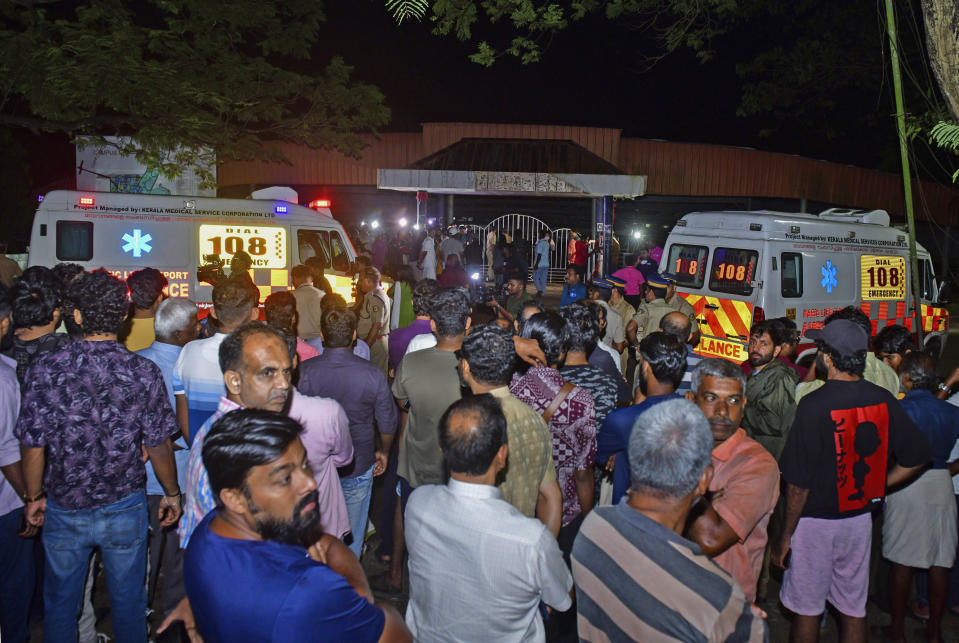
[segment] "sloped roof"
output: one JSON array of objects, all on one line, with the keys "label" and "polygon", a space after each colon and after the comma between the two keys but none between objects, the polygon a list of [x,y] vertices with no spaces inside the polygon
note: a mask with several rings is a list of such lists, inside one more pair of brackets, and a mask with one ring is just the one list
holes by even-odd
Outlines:
[{"label": "sloped roof", "polygon": [[573,141],[566,139],[547,140],[533,139],[465,138],[409,165],[408,169],[443,171],[475,171],[525,173],[554,173],[620,175],[625,174],[619,168]]}]

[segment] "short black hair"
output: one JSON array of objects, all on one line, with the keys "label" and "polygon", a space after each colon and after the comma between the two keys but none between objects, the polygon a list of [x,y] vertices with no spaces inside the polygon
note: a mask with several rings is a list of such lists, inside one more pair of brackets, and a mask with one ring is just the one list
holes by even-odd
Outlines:
[{"label": "short black hair", "polygon": [[470,299],[466,289],[459,287],[448,287],[439,289],[432,298],[430,309],[430,316],[436,327],[436,334],[442,337],[453,337],[464,333],[470,314]]},{"label": "short black hair", "polygon": [[[522,327],[532,314],[525,317],[523,317],[525,312],[529,309],[534,309],[538,312],[534,314],[545,312],[545,308],[539,301],[531,300],[523,304],[522,308],[521,308],[517,319],[518,323],[519,331],[522,332]],[[495,311],[494,316],[495,318]]]},{"label": "short black hair", "polygon": [[[488,470],[500,448],[507,443],[507,423],[500,404],[496,398],[488,393],[464,398],[453,403],[444,413],[439,423],[439,443],[447,464],[451,472],[472,475],[481,475]],[[454,434],[450,430],[450,422],[454,416],[466,416],[474,421],[471,430]]]},{"label": "short black hair", "polygon": [[221,371],[225,374],[228,370],[239,371],[243,363],[243,345],[249,337],[259,334],[272,335],[284,342],[287,347],[291,361],[296,352],[296,340],[293,336],[265,323],[258,321],[251,321],[242,325],[229,334],[220,345],[218,353],[218,359]]},{"label": "short black hair", "polygon": [[584,352],[588,355],[595,349],[599,340],[600,326],[598,318],[587,305],[569,305],[560,309],[559,314],[567,322],[570,338],[569,351]]},{"label": "short black hair", "polygon": [[33,266],[24,271],[20,277],[14,281],[9,294],[11,301],[13,316],[12,320],[14,328],[26,328],[36,326],[41,326],[51,323],[55,312],[62,305],[61,285],[50,269],[43,266]]},{"label": "short black hair", "polygon": [[324,346],[328,348],[338,348],[347,347],[352,344],[357,325],[357,316],[353,311],[345,307],[338,306],[324,309],[321,315],[321,328]]},{"label": "short black hair", "polygon": [[900,368],[900,373],[904,375],[908,374],[913,387],[917,389],[935,392],[937,388],[938,380],[935,360],[930,354],[920,351],[915,350],[904,355]]},{"label": "short black hair", "polygon": [[797,344],[799,339],[799,333],[796,325],[794,321],[786,317],[779,317],[768,320],[773,326],[778,334],[779,339],[777,345],[793,344]]},{"label": "short black hair", "polygon": [[533,315],[525,323],[521,332],[522,337],[536,339],[546,358],[547,365],[552,366],[559,363],[560,359],[567,353],[571,345],[570,330],[565,320],[556,312],[548,311]]},{"label": "short black hair", "polygon": [[583,266],[576,264],[568,264],[566,269],[567,271],[572,270],[579,276],[580,280],[582,280],[585,274],[585,269]]},{"label": "short black hair", "polygon": [[495,324],[487,324],[474,329],[465,337],[458,355],[468,363],[472,376],[479,382],[492,385],[505,385],[509,383],[512,374],[516,367],[516,354],[511,332]]},{"label": "short black hair", "polygon": [[253,307],[258,304],[259,294],[257,289],[244,280],[232,279],[222,279],[213,287],[212,296],[213,306],[218,320],[225,325],[231,325],[248,318]]},{"label": "short black hair", "polygon": [[297,311],[296,306],[296,297],[289,291],[280,291],[273,293],[267,297],[264,303],[264,314],[267,323],[276,328],[288,332],[293,329],[293,322]]},{"label": "short black hair", "polygon": [[904,356],[909,352],[916,350],[916,345],[911,332],[905,327],[899,324],[883,327],[877,334],[874,341],[874,347],[877,352],[888,354],[898,354]]},{"label": "short black hair", "polygon": [[640,352],[644,360],[649,363],[652,372],[658,381],[672,384],[675,388],[680,385],[687,366],[687,351],[685,345],[676,337],[661,331],[648,334],[640,343]]},{"label": "short black hair", "polygon": [[291,269],[291,278],[294,283],[305,283],[307,280],[312,281],[312,272],[309,266],[302,264],[298,264]]},{"label": "short black hair", "polygon": [[277,460],[303,431],[299,423],[285,414],[265,410],[244,408],[231,411],[214,422],[204,440],[201,454],[216,504],[221,508],[220,492],[224,489],[244,489],[248,474],[253,467],[263,465]]},{"label": "short black hair", "polygon": [[128,276],[126,281],[134,307],[141,310],[149,309],[167,286],[168,280],[158,269],[148,267],[134,272]]},{"label": "short black hair", "polygon": [[675,337],[683,344],[687,343],[692,333],[692,323],[686,315],[675,315],[668,313],[661,318],[659,327],[662,332]]},{"label": "short black hair", "polygon": [[321,300],[320,304],[322,313],[329,309],[336,308],[347,308],[348,306],[346,301],[343,296],[338,293],[327,293]]},{"label": "short black hair", "polygon": [[843,319],[854,322],[864,329],[868,338],[873,337],[873,328],[872,323],[868,316],[860,309],[851,305],[835,311],[828,316],[824,321],[824,325],[836,319]]},{"label": "short black hair", "polygon": [[80,311],[82,318],[81,323],[82,331],[85,336],[99,333],[112,334],[119,334],[129,313],[129,303],[126,283],[101,267],[93,272],[86,272],[74,279],[68,287],[67,296],[75,309]]},{"label": "short black hair", "polygon": [[52,269],[54,275],[61,285],[61,289],[64,291],[70,282],[85,271],[83,267],[78,264],[61,262],[55,265]]},{"label": "short black hair", "polygon": [[841,372],[862,377],[864,371],[866,362],[867,350],[859,350],[852,354],[843,354],[833,348],[824,342],[817,340],[816,343],[818,351],[830,356],[834,367]]},{"label": "short black hair", "polygon": [[412,307],[414,316],[428,316],[431,300],[440,287],[435,279],[423,279],[416,282],[412,289]]},{"label": "short black hair", "polygon": [[779,346],[785,343],[788,338],[782,325],[777,323],[771,319],[755,322],[750,329],[750,335],[760,337],[765,334],[769,335],[771,341],[774,346]]}]

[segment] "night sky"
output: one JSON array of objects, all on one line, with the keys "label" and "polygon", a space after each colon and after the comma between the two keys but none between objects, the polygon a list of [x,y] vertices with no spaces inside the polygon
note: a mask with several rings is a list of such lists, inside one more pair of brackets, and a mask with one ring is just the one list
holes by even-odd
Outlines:
[{"label": "night sky", "polygon": [[[657,44],[622,22],[608,21],[600,12],[570,26],[553,37],[540,62],[526,65],[507,55],[488,69],[467,60],[476,44],[432,35],[429,19],[397,26],[381,0],[327,3],[327,21],[320,34],[321,43],[313,50],[317,64],[338,53],[355,68],[356,77],[381,88],[392,111],[392,121],[385,131],[419,131],[419,123],[459,121],[590,126],[621,128],[624,136],[752,147],[868,166],[870,159],[857,144],[836,146],[811,132],[794,130],[785,125],[771,140],[758,137],[759,122],[735,116],[741,94],[741,82],[735,73],[735,64],[750,54],[740,39],[730,38],[717,42],[718,57],[703,65],[685,49],[667,57],[649,71],[641,70],[636,51],[656,52]],[[895,139],[895,129],[874,134]],[[494,31],[491,35],[511,33],[507,28]]]}]

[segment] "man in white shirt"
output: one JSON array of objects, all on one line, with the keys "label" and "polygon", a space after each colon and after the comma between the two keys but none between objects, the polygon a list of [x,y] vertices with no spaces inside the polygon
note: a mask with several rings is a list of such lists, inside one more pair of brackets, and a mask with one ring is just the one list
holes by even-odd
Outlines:
[{"label": "man in white shirt", "polygon": [[464,245],[458,237],[454,235],[449,235],[440,243],[439,248],[440,260],[445,263],[446,259],[452,255],[457,255],[460,265],[465,264],[465,259],[463,255],[464,251]]},{"label": "man in white shirt", "polygon": [[498,400],[487,393],[462,399],[451,405],[440,421],[440,445],[452,477],[446,485],[423,485],[414,490],[407,505],[405,534],[409,551],[410,597],[405,619],[415,639],[420,642],[545,641],[545,630],[539,611],[540,600],[561,612],[570,608],[572,579],[555,539],[543,522],[525,516],[505,501],[495,483],[497,474],[505,468],[508,453],[506,420]]},{"label": "man in white shirt", "polygon": [[417,267],[419,270],[421,279],[436,279],[436,252],[434,240],[435,230],[429,229],[422,242],[420,248],[419,258],[417,262]]}]

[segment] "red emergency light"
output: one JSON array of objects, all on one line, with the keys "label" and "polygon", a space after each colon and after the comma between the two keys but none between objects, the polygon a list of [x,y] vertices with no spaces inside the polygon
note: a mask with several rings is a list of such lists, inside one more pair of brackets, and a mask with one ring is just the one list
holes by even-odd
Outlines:
[{"label": "red emergency light", "polygon": [[313,209],[325,208],[329,208],[331,205],[331,200],[327,199],[315,199],[309,203],[309,207]]},{"label": "red emergency light", "polygon": [[95,197],[88,195],[83,195],[85,196],[80,196],[79,201],[79,205],[82,207],[91,207],[95,205]]}]

